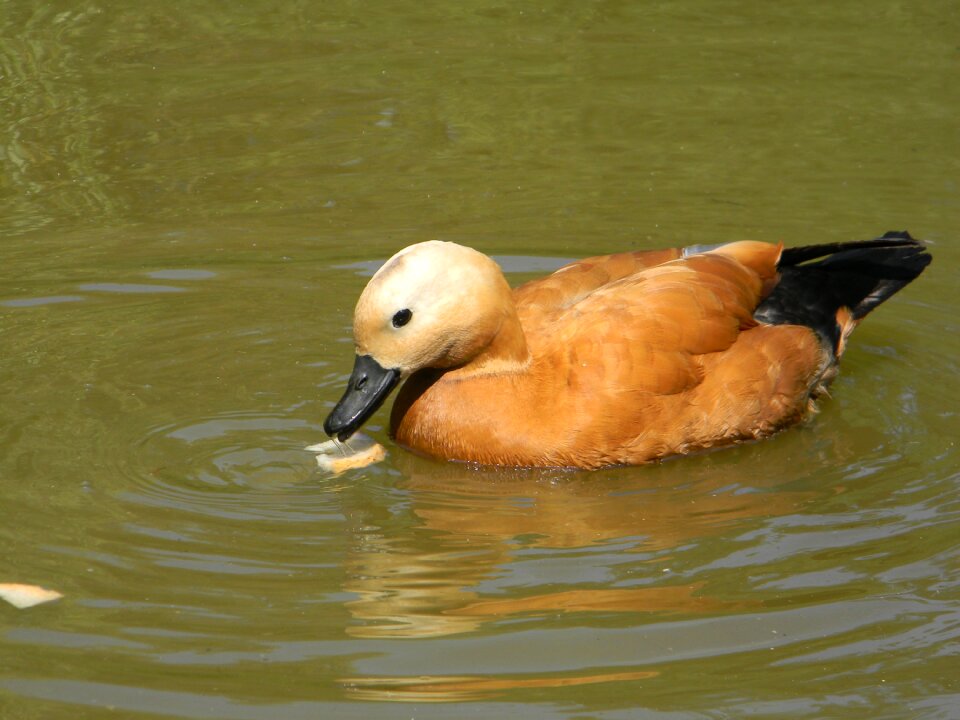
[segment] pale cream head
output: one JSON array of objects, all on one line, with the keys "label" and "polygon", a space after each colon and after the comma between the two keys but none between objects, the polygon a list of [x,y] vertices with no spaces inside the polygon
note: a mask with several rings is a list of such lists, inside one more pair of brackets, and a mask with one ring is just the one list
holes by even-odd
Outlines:
[{"label": "pale cream head", "polygon": [[[450,368],[465,364],[480,354],[494,339],[504,322],[515,315],[509,287],[495,262],[480,252],[451,242],[430,241],[410,246],[400,251],[384,264],[365,288],[357,304],[354,319],[354,336],[358,355],[369,355],[385,368],[400,370],[404,377],[422,368]],[[401,323],[406,314],[409,310],[409,320],[398,327],[395,318]]]}]

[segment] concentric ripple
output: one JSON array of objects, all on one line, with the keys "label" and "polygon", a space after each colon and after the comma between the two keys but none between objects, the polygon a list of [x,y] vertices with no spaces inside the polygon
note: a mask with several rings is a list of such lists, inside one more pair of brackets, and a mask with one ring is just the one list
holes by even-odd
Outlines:
[{"label": "concentric ripple", "polygon": [[138,504],[236,519],[279,519],[296,522],[328,518],[330,509],[329,493],[341,488],[339,481],[318,477],[312,455],[303,451],[306,440],[322,437],[322,428],[304,420],[277,414],[238,412],[199,418],[152,428],[135,443],[135,449],[124,462],[134,486],[120,495],[124,500]]}]

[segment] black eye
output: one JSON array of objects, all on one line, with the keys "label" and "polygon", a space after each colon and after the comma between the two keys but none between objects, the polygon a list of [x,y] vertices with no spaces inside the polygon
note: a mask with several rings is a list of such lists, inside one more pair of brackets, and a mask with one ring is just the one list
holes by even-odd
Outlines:
[{"label": "black eye", "polygon": [[408,309],[402,309],[395,313],[392,319],[392,324],[396,329],[406,325],[410,320],[412,316],[412,311]]}]

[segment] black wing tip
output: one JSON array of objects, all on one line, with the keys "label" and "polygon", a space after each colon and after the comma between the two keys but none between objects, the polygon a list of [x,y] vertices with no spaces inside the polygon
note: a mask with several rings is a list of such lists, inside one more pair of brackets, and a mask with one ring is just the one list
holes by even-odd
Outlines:
[{"label": "black wing tip", "polygon": [[920,275],[933,259],[925,244],[917,240],[906,231],[890,231],[872,240],[824,244],[784,250],[779,264],[780,280],[770,295],[760,304],[754,315],[759,321],[771,324],[794,324],[805,325],[815,330],[837,354],[840,349],[841,331],[836,321],[836,311],[842,307],[848,308],[856,320],[861,319]]},{"label": "black wing tip", "polygon": [[[863,250],[865,251],[888,248],[913,248],[921,252],[926,251],[926,244],[922,241],[915,238],[906,230],[892,230],[884,233],[881,237],[869,240],[840,242],[785,248],[778,263],[780,267],[794,266],[808,261],[826,257],[849,251]],[[931,258],[927,253],[926,260],[920,269],[929,264]]]},{"label": "black wing tip", "polygon": [[884,233],[879,239],[887,239],[896,238],[916,242],[915,238],[913,238],[907,230],[903,230],[899,231],[892,230]]}]

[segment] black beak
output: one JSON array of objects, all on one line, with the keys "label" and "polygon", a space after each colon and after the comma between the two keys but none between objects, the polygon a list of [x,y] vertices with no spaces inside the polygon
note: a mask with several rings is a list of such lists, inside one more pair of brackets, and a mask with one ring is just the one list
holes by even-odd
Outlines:
[{"label": "black beak", "polygon": [[400,379],[400,371],[395,369],[385,369],[369,355],[358,355],[344,394],[324,422],[324,431],[331,436],[336,435],[340,441],[345,441],[379,408]]}]

